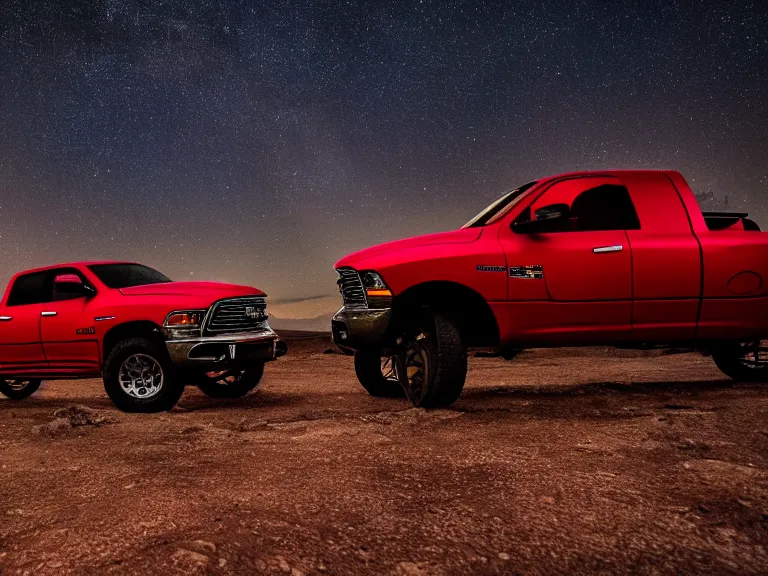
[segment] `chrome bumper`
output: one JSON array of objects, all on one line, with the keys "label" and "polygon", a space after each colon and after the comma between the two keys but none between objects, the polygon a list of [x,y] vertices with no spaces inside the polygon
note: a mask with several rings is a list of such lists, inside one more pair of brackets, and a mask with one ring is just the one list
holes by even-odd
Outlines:
[{"label": "chrome bumper", "polygon": [[287,346],[270,327],[254,332],[215,335],[202,337],[198,336],[167,340],[166,344],[169,354],[174,366],[182,368],[219,369],[256,362],[264,362],[273,360],[287,353]]},{"label": "chrome bumper", "polygon": [[332,331],[334,342],[343,349],[359,350],[380,347],[384,344],[393,311],[389,308],[381,309],[351,309],[341,308],[332,319]]}]

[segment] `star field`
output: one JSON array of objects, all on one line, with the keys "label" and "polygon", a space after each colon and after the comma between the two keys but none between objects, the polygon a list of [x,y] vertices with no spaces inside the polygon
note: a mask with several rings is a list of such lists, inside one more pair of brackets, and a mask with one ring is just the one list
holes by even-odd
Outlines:
[{"label": "star field", "polygon": [[666,168],[681,170],[706,207],[748,211],[768,229],[768,8],[764,3],[652,2],[617,4],[579,0],[573,3],[444,1],[361,2],[293,1],[240,2],[5,0],[0,5],[0,286],[17,270],[60,261],[88,259],[133,259],[154,266],[175,279],[214,279],[257,285],[279,300],[335,293],[333,262],[350,251],[387,240],[458,227],[505,190],[540,176],[577,169]]}]

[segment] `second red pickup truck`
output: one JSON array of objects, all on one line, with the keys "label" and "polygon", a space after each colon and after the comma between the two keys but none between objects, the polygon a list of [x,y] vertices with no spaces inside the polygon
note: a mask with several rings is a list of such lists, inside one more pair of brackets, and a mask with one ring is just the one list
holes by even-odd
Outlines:
[{"label": "second red pickup truck", "polygon": [[459,230],[386,243],[349,255],[336,263],[344,305],[331,322],[336,344],[354,352],[358,379],[372,396],[407,396],[415,406],[450,406],[459,396],[466,380],[468,347],[505,349],[558,346],[613,345],[622,347],[693,346],[711,351],[717,367],[735,380],[768,382],[768,237],[746,214],[703,213],[684,178],[675,171],[612,171],[565,174],[530,182],[502,196]]},{"label": "second red pickup truck", "polygon": [[12,399],[24,399],[36,391],[43,379],[77,379],[103,376],[106,392],[121,410],[136,412],[151,412],[170,409],[180,397],[186,384],[194,384],[211,397],[240,397],[254,389],[261,379],[265,363],[287,353],[287,346],[269,326],[264,293],[256,288],[212,282],[173,282],[163,274],[149,267],[129,262],[83,262],[46,267],[17,274],[11,281],[0,304],[0,393]]}]

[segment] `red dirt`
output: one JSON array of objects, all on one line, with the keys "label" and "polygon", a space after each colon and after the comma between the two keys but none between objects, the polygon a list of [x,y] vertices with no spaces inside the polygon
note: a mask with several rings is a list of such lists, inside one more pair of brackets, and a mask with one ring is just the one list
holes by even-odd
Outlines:
[{"label": "red dirt", "polygon": [[471,359],[469,380],[463,396],[452,410],[426,412],[410,408],[404,401],[369,398],[357,383],[349,357],[322,354],[325,342],[306,340],[293,343],[290,355],[270,365],[258,390],[242,401],[216,401],[190,387],[174,412],[156,415],[128,415],[113,409],[99,381],[45,383],[39,394],[21,403],[0,400],[0,574],[204,573],[209,574],[448,574],[637,572],[642,573],[765,573],[768,561],[768,386],[731,383],[707,359],[698,355],[574,350],[529,351],[509,363],[495,358]]}]

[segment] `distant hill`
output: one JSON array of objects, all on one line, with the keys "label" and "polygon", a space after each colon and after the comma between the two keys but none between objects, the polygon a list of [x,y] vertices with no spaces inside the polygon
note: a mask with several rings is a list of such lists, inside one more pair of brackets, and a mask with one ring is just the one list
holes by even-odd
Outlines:
[{"label": "distant hill", "polygon": [[331,329],[331,317],[333,313],[313,318],[308,318],[290,319],[280,318],[270,313],[269,325],[277,331],[296,331],[322,333],[330,333]]},{"label": "distant hill", "polygon": [[340,296],[319,296],[310,298],[285,301],[268,301],[268,311],[270,315],[270,325],[277,330],[321,332],[326,333],[330,332],[331,317],[342,305]]}]

